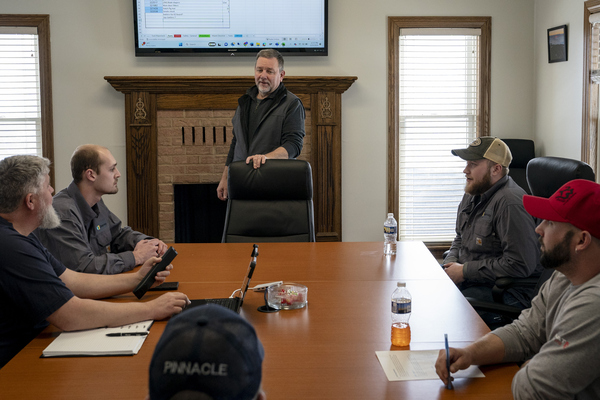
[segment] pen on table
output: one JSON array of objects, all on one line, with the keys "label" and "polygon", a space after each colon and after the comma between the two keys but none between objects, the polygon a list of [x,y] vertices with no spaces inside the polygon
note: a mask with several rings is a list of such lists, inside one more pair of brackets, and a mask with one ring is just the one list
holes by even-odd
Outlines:
[{"label": "pen on table", "polygon": [[445,338],[445,344],[446,360],[446,364],[448,375],[448,382],[446,386],[447,389],[453,389],[453,387],[450,374],[450,357],[449,353],[448,336],[447,334],[444,334]]},{"label": "pen on table", "polygon": [[148,335],[149,332],[128,332],[130,333],[124,332],[117,332],[113,333],[107,333],[106,336],[108,337],[112,337],[131,336],[144,336]]}]

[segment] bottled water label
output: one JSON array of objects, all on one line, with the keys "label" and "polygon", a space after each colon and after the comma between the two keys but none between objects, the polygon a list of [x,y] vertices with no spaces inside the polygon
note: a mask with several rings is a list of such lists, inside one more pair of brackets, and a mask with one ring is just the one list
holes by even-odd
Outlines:
[{"label": "bottled water label", "polygon": [[397,227],[395,226],[390,226],[384,225],[384,234],[391,234],[396,235],[397,233]]},{"label": "bottled water label", "polygon": [[397,314],[404,314],[411,313],[411,300],[400,299],[398,300],[392,300],[392,313]]}]

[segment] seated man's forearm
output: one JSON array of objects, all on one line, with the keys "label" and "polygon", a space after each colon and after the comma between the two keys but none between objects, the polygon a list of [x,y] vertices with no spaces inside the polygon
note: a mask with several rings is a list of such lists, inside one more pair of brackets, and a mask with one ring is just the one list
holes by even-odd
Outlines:
[{"label": "seated man's forearm", "polygon": [[486,365],[502,363],[504,359],[505,351],[504,343],[499,337],[492,333],[488,333],[483,337],[465,348],[471,355],[472,365]]},{"label": "seated man's forearm", "polygon": [[72,292],[81,299],[97,299],[106,298],[130,292],[139,283],[140,279],[137,275],[132,273],[128,274],[108,275],[91,274],[76,272],[68,269],[59,277]]}]

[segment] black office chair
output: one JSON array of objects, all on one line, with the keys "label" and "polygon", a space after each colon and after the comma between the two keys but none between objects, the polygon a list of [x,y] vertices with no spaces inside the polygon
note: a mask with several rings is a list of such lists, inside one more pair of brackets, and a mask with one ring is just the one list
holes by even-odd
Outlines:
[{"label": "black office chair", "polygon": [[509,176],[530,195],[531,193],[526,177],[526,169],[529,162],[531,160],[535,157],[535,146],[533,141],[528,139],[502,139],[510,149],[513,158],[509,168]]},{"label": "black office chair", "polygon": [[315,242],[313,207],[313,199],[312,172],[309,162],[298,160],[284,160],[270,159],[257,170],[243,161],[230,163],[228,173],[228,201],[222,243],[238,242]]},{"label": "black office chair", "polygon": [[[527,181],[533,195],[548,198],[558,190],[564,184],[575,179],[584,179],[595,181],[595,174],[589,165],[581,161],[557,157],[539,157],[533,159],[528,163],[526,171]],[[543,271],[539,277],[523,278],[501,277],[496,280],[492,292],[494,299],[494,304],[473,299],[467,299],[476,310],[496,313],[504,316],[504,322],[508,323],[520,315],[522,309],[502,304],[503,294],[507,289],[515,287],[533,287],[536,295],[541,286],[552,274],[554,270],[548,269]]]},{"label": "black office chair", "polygon": [[527,180],[531,188],[533,195],[548,198],[554,193],[563,185],[568,182],[575,179],[583,179],[595,181],[595,174],[591,166],[584,162],[578,160],[556,157],[540,157],[531,161],[527,167]]}]

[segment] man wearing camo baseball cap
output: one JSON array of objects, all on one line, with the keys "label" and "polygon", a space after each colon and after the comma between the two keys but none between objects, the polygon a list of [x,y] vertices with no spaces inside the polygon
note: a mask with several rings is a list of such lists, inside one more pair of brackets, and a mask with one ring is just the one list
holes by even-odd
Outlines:
[{"label": "man wearing camo baseball cap", "polygon": [[[464,172],[466,180],[464,196],[458,208],[456,223],[456,235],[449,252],[443,263],[444,270],[460,289],[465,296],[488,302],[493,302],[492,289],[497,278],[504,277],[526,278],[539,276],[543,268],[539,265],[539,249],[535,232],[535,220],[525,210],[522,203],[522,198],[525,192],[508,174],[512,156],[508,146],[501,140],[495,137],[481,137],[474,140],[467,148],[451,150],[452,154],[461,158],[467,162]],[[509,289],[503,293],[503,303],[521,308],[529,307],[534,288],[518,287]],[[491,329],[510,322],[493,313],[479,312],[481,316]]]},{"label": "man wearing camo baseball cap", "polygon": [[[526,195],[523,200],[527,212],[543,220],[536,229],[540,236],[542,266],[555,270],[551,276],[541,287],[538,295],[533,299],[531,308],[523,311],[520,317],[511,324],[493,331],[466,348],[449,350],[451,362],[450,372],[454,372],[472,365],[496,364],[502,362],[524,363],[513,379],[512,390],[515,399],[599,399],[600,389],[600,320],[597,313],[600,308],[600,184],[585,180],[574,180],[565,184],[549,198],[544,198]],[[445,383],[449,378],[446,366],[445,351],[441,351],[436,364],[436,372]]]}]

